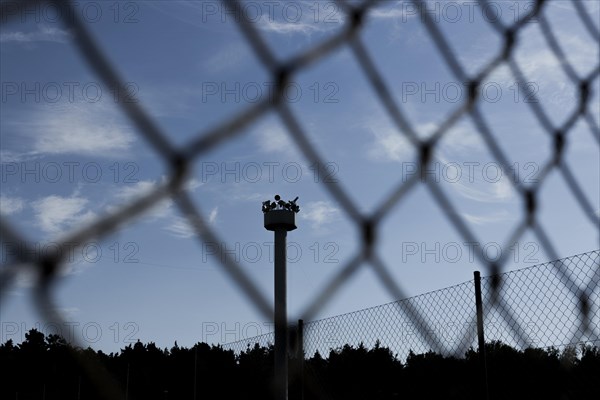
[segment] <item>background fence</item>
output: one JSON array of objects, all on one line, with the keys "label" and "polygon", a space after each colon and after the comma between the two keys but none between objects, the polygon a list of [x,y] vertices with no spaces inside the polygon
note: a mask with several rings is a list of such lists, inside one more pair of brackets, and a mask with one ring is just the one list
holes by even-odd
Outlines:
[{"label": "background fence", "polygon": [[[120,105],[143,139],[154,149],[157,160],[171,167],[167,181],[145,196],[60,239],[58,243],[83,243],[108,237],[116,232],[117,227],[144,213],[165,198],[172,198],[194,230],[200,242],[222,243],[185,189],[191,165],[222,144],[244,134],[249,124],[272,111],[280,117],[290,137],[309,162],[318,166],[321,174],[328,174],[318,150],[312,146],[297,117],[287,103],[284,94],[291,79],[343,46],[348,46],[398,132],[406,138],[417,152],[418,173],[393,187],[389,198],[371,212],[365,214],[338,182],[327,180],[320,181],[355,227],[362,240],[354,255],[311,302],[300,316],[309,321],[360,268],[371,268],[392,298],[405,298],[401,285],[390,277],[389,270],[376,251],[378,229],[393,208],[418,186],[423,185],[463,240],[478,243],[476,235],[435,181],[424,174],[443,136],[464,116],[472,120],[491,157],[510,176],[510,158],[496,141],[493,128],[478,106],[478,87],[498,68],[506,66],[530,101],[526,105],[554,144],[552,157],[542,166],[537,181],[529,186],[518,179],[509,181],[519,196],[524,211],[521,219],[503,243],[513,243],[531,232],[551,259],[558,259],[555,249],[538,218],[541,189],[553,171],[563,179],[590,224],[597,228],[598,216],[565,158],[566,144],[575,125],[582,123],[600,145],[600,130],[589,105],[594,85],[600,73],[600,64],[584,76],[579,74],[566,56],[545,14],[548,1],[537,0],[532,8],[510,25],[498,19],[487,21],[502,42],[493,58],[476,73],[469,74],[421,0],[411,1],[420,13],[420,20],[456,81],[468,83],[468,95],[427,139],[423,139],[394,98],[360,36],[364,20],[379,5],[377,1],[337,2],[344,15],[344,29],[307,50],[281,62],[245,14],[238,1],[223,1],[223,6],[240,17],[236,22],[275,85],[272,97],[253,104],[215,127],[202,132],[180,147],[154,121],[130,93],[116,69],[105,56],[75,9],[77,4],[64,0],[51,2],[67,16],[63,24],[73,33],[73,44],[87,61],[90,68],[112,91],[125,94]],[[597,338],[597,297],[598,277],[597,252],[551,263],[533,269],[507,274],[499,274],[507,261],[506,256],[492,262],[477,251],[477,258],[485,268],[484,275],[494,275],[483,282],[489,338],[496,336],[522,344],[566,343]],[[473,330],[446,325],[458,321],[473,324],[472,284],[466,284],[369,310],[311,323],[307,328],[307,350],[325,349],[337,343],[374,340],[373,332],[392,332],[398,325],[407,327],[400,336],[379,338],[397,347],[403,343],[416,350],[429,348],[438,351],[459,351],[473,343]],[[554,56],[577,92],[576,106],[570,116],[559,124],[555,124],[530,90],[522,68],[513,56],[523,30],[535,18]],[[3,217],[0,224],[3,241],[23,244],[24,251],[3,265],[0,274],[0,293],[4,294],[24,268],[31,267],[40,277],[35,292],[35,305],[47,320],[62,323],[64,319],[55,306],[55,285],[67,255],[57,252],[39,259],[30,257],[34,252],[27,250],[28,240]],[[218,257],[223,271],[265,318],[272,318],[272,304],[232,257]],[[121,398],[123,392],[95,364],[79,360],[105,398]],[[600,32],[581,1],[572,1],[580,22],[590,38],[589,45],[595,48],[600,42]],[[45,1],[1,2],[2,24],[33,4]],[[571,308],[568,321],[554,319],[546,326],[546,318],[559,312],[549,305],[553,296],[563,296],[566,288],[566,300],[560,304]],[[436,332],[436,323],[453,336],[452,344]],[[490,1],[479,0],[480,12],[490,12]],[[551,283],[561,293],[544,291],[545,285]],[[340,342],[324,343],[323,332],[336,333],[325,337]],[[527,291],[536,291],[540,297],[530,297]],[[464,310],[455,309],[454,304],[465,304]],[[534,337],[530,333],[529,323],[533,323]]]},{"label": "background fence", "polygon": [[[498,275],[481,278],[485,337],[486,342],[499,341],[518,349],[523,349],[528,346],[543,348],[554,347],[558,349],[583,343],[600,347],[600,293],[597,289],[600,279],[600,249],[586,253]],[[330,352],[347,344],[355,347],[362,343],[368,348],[373,348],[377,342],[391,350],[401,361],[405,360],[411,350],[418,355],[432,350],[424,338],[428,333],[439,338],[447,354],[451,354],[461,357],[470,347],[477,348],[476,308],[475,300],[474,281],[469,281],[457,285],[390,303],[341,315],[304,323],[304,349],[306,357],[312,357],[317,351],[325,358]],[[274,337],[271,333],[224,344],[223,348],[239,353],[256,345],[267,347],[273,343]],[[565,288],[572,283],[588,295],[591,318],[587,329],[583,329],[579,301]],[[506,308],[494,307],[493,282],[499,279],[501,283],[498,293],[505,300]],[[409,315],[414,312],[420,312],[432,330],[427,332],[425,326],[414,326]],[[572,282],[564,279],[558,269],[571,275]]]}]

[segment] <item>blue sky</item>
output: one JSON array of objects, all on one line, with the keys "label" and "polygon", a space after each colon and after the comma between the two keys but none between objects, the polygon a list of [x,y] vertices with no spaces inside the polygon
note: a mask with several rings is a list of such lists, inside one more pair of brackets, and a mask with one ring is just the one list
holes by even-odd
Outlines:
[{"label": "blue sky", "polygon": [[[186,188],[224,244],[267,298],[273,297],[272,234],[264,229],[260,203],[278,193],[288,200],[299,196],[298,230],[289,233],[288,300],[290,318],[295,318],[359,249],[360,239],[356,226],[324,188],[322,179],[334,178],[366,215],[376,209],[400,182],[410,179],[415,170],[416,150],[395,128],[348,46],[343,46],[294,77],[287,98],[294,114],[325,161],[328,175],[319,174],[294,145],[279,117],[271,111],[253,123],[239,136],[197,159]],[[167,168],[119,108],[122,97],[112,92],[96,77],[72,43],[72,33],[57,21],[55,10],[41,4],[1,25],[0,36],[2,99],[0,111],[1,166],[1,212],[41,253],[72,230],[96,220],[155,187],[166,178]],[[170,348],[174,341],[188,346],[202,339],[211,342],[230,341],[269,330],[269,323],[222,269],[216,244],[200,244],[174,204],[167,200],[102,241],[86,243],[75,249],[55,292],[58,304],[75,336],[86,345],[113,351],[136,339]],[[140,103],[177,146],[184,146],[189,140],[270,95],[273,83],[239,30],[234,18],[217,1],[80,2],[77,11]],[[522,201],[486,147],[472,121],[464,116],[440,141],[430,173],[479,240],[465,244],[424,185],[418,185],[384,218],[377,250],[395,280],[409,296],[470,280],[474,270],[485,268],[470,253],[482,247],[491,260],[500,252],[510,252],[505,271],[550,261],[537,238],[530,231],[513,244],[505,243],[523,217]],[[360,36],[397,103],[420,135],[426,138],[466,97],[464,85],[453,77],[412,6],[404,2],[386,1],[370,11]],[[501,148],[508,154],[516,175],[526,183],[533,183],[552,154],[552,139],[539,124],[510,70],[502,65],[484,82],[479,106]],[[259,2],[244,2],[245,11],[280,62],[295,56],[341,31],[344,14],[331,2]],[[576,90],[542,36],[538,21],[522,30],[514,57],[553,123],[560,126],[577,106]],[[539,219],[559,258],[598,248],[598,227],[583,212],[561,175],[554,170],[541,189]],[[504,45],[474,2],[428,2],[432,14],[468,74],[481,70]],[[583,77],[598,67],[599,51],[569,2],[555,0],[543,10],[576,73]],[[600,212],[600,156],[596,139],[582,120],[570,132],[565,157],[597,217]],[[25,332],[37,324],[51,334],[52,330],[31,305],[32,274],[24,273],[1,299],[2,341],[12,338],[20,343]],[[334,315],[395,300],[366,265],[320,309],[318,317]],[[509,24],[530,9],[529,1],[492,1],[500,19]],[[595,78],[589,106],[597,127],[600,122],[599,78]],[[596,23],[600,14],[599,2],[587,1],[583,4]],[[17,244],[2,242],[2,264],[6,263]]]}]

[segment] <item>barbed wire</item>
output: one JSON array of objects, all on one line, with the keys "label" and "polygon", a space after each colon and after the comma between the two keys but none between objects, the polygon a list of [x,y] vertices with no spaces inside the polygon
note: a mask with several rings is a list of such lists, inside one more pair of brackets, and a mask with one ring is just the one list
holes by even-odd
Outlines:
[{"label": "barbed wire", "polygon": [[[151,146],[159,162],[164,163],[170,172],[166,181],[148,194],[61,239],[65,243],[84,243],[91,239],[102,239],[114,234],[119,226],[142,216],[162,199],[171,198],[192,226],[199,241],[221,242],[216,232],[211,229],[197,203],[192,200],[185,188],[193,163],[222,144],[246,133],[248,125],[270,111],[279,116],[290,137],[307,160],[316,165],[320,174],[327,174],[321,154],[311,143],[284,95],[293,77],[329,56],[338,48],[348,46],[399,134],[408,140],[417,154],[417,175],[394,186],[389,196],[373,212],[365,214],[338,181],[324,180],[320,182],[353,224],[362,240],[354,255],[300,313],[303,319],[311,320],[360,269],[371,268],[387,292],[394,298],[406,298],[404,289],[391,275],[375,249],[378,242],[381,222],[420,184],[424,185],[447,219],[465,242],[476,242],[476,235],[438,184],[425,173],[441,140],[462,117],[470,118],[492,157],[507,175],[510,171],[509,157],[496,141],[492,128],[478,103],[478,90],[484,80],[505,65],[519,84],[519,89],[532,100],[526,104],[552,142],[552,157],[543,165],[538,181],[530,185],[518,179],[510,180],[512,187],[520,196],[524,216],[507,238],[506,243],[513,243],[529,232],[535,236],[550,259],[558,259],[554,245],[538,219],[540,193],[552,171],[558,172],[594,228],[598,227],[599,219],[564,155],[575,125],[582,120],[600,146],[600,131],[590,107],[594,83],[600,74],[600,63],[583,76],[578,74],[558,41],[544,12],[549,1],[537,0],[529,11],[511,24],[486,19],[503,42],[490,62],[470,75],[438,25],[426,9],[426,1],[411,0],[419,12],[420,19],[446,65],[456,79],[467,83],[468,95],[429,136],[421,135],[396,100],[360,36],[365,19],[381,4],[377,0],[354,3],[337,2],[345,16],[343,29],[307,50],[280,61],[254,25],[240,9],[242,3],[236,0],[222,1],[223,6],[240,16],[236,21],[250,47],[275,83],[273,96],[252,105],[212,128],[203,131],[179,147],[125,87],[124,81],[105,53],[101,50],[85,22],[74,11],[77,5],[70,1],[30,1],[1,2],[2,26],[21,10],[40,3],[51,3],[66,16],[63,23],[73,34],[73,43],[92,70],[109,89],[123,93],[126,98],[120,105],[140,136]],[[578,96],[577,106],[561,124],[555,124],[527,85],[525,75],[514,55],[524,29],[534,18],[539,21],[543,36],[557,61],[577,90]],[[24,250],[4,265],[0,273],[0,297],[4,295],[21,270],[29,268],[40,276],[35,293],[37,308],[48,321],[64,321],[55,305],[55,285],[60,279],[59,271],[66,261],[63,253],[56,251],[38,259],[32,257],[23,234],[3,217],[0,221],[0,231],[4,240],[22,244]],[[485,268],[485,272],[496,277],[487,284],[488,307],[497,311],[513,332],[516,342],[532,344],[504,293],[503,275],[499,274],[507,263],[507,254],[495,261],[489,261],[482,252],[476,252],[477,259]],[[591,287],[581,288],[566,264],[552,262],[551,270],[558,275],[575,300],[579,313],[577,332],[593,330],[592,297],[597,286],[597,279],[591,279]],[[273,308],[269,300],[235,259],[225,253],[217,260],[232,282],[265,318],[272,319]],[[420,338],[434,351],[445,352],[445,345],[424,314],[419,302],[406,302],[402,310]],[[590,46],[600,45],[600,33],[582,4],[572,1],[578,17],[590,37]],[[109,376],[93,374],[105,398],[116,398],[120,388],[103,383],[112,381]],[[471,332],[465,332],[455,343],[469,343]],[[491,6],[487,0],[478,0],[483,13]],[[88,370],[100,371],[99,366],[91,365]]]}]

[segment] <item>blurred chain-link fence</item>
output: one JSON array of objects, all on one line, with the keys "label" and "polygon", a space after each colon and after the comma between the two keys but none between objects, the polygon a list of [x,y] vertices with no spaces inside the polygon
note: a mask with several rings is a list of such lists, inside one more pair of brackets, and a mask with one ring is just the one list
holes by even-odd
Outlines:
[{"label": "blurred chain-link fence", "polygon": [[[494,129],[478,105],[479,87],[498,68],[506,66],[529,101],[526,105],[552,142],[552,155],[542,166],[536,183],[527,184],[518,179],[510,180],[524,210],[522,218],[505,239],[505,243],[513,243],[529,232],[534,235],[550,259],[559,259],[547,232],[540,223],[538,213],[542,189],[553,172],[563,179],[590,224],[597,228],[599,222],[593,202],[588,198],[565,156],[574,126],[581,122],[600,145],[600,131],[590,104],[594,86],[600,73],[600,63],[584,74],[579,73],[567,56],[545,13],[548,1],[536,0],[527,12],[510,24],[498,19],[486,19],[501,42],[494,57],[474,74],[469,73],[422,0],[409,1],[420,16],[420,20],[454,78],[467,83],[468,95],[433,132],[419,132],[393,94],[360,36],[365,20],[383,1],[335,2],[343,13],[343,29],[307,50],[281,61],[237,1],[222,1],[223,7],[240,18],[234,19],[251,48],[275,84],[273,96],[255,103],[179,147],[130,94],[118,71],[97,43],[86,23],[74,11],[77,6],[75,2],[23,0],[18,2],[3,1],[0,5],[3,25],[28,7],[41,3],[52,3],[65,17],[64,24],[72,33],[73,43],[94,73],[113,91],[125,94],[121,108],[156,154],[156,161],[167,164],[171,171],[166,182],[148,194],[60,239],[65,243],[85,243],[93,239],[103,239],[115,233],[118,227],[143,214],[163,199],[171,197],[193,228],[200,242],[220,243],[219,238],[185,188],[193,164],[221,145],[246,133],[248,125],[272,111],[279,116],[292,140],[307,160],[317,166],[321,174],[327,174],[319,150],[312,145],[298,117],[287,103],[284,94],[292,78],[321,60],[325,60],[337,49],[345,46],[349,48],[397,130],[416,149],[418,170],[412,178],[393,184],[390,196],[370,213],[365,213],[338,181],[322,180],[324,187],[355,227],[362,240],[354,255],[310,302],[300,316],[309,321],[361,268],[370,268],[393,298],[406,298],[400,282],[396,282],[376,250],[379,228],[394,207],[402,204],[407,194],[422,185],[463,240],[477,243],[477,235],[438,184],[427,176],[426,170],[446,133],[464,116],[472,121],[492,158],[510,176],[510,157],[497,141]],[[534,276],[529,272],[500,275],[507,261],[506,256],[492,262],[477,251],[477,258],[485,268],[484,274],[496,277],[484,282],[487,309],[496,310],[487,322],[506,326],[516,343],[537,344],[546,341],[567,343],[597,337],[597,301],[598,265],[584,261],[576,263],[554,262],[534,270],[543,276],[558,276],[576,314],[571,320],[557,322],[552,334],[530,335],[528,323],[539,324],[542,319],[521,312],[522,303],[515,303],[515,290],[531,290],[545,281],[515,286],[513,281]],[[524,29],[534,18],[555,58],[577,93],[574,109],[563,122],[556,124],[526,83],[525,73],[514,56]],[[386,316],[379,323],[399,324],[408,343],[419,338],[423,346],[439,352],[446,350],[447,333],[441,334],[427,313],[438,306],[439,324],[449,323],[461,314],[453,306],[471,295],[471,285],[467,283],[434,295],[421,296],[377,309]],[[3,295],[24,268],[31,268],[39,274],[35,299],[36,305],[48,321],[64,321],[55,305],[56,285],[67,256],[58,251],[39,259],[32,256],[19,229],[2,217],[0,224],[3,241],[22,243],[25,250],[1,267],[0,290]],[[231,280],[265,318],[273,318],[272,303],[234,259],[226,255],[217,260]],[[102,368],[81,360],[83,366],[106,398],[119,398],[122,392]],[[359,323],[360,314],[350,314],[337,320],[336,335],[345,332],[345,323],[357,330],[335,338],[341,342],[364,337],[364,330],[380,328]],[[589,46],[594,49],[600,42],[598,27],[582,2],[571,1],[581,25],[589,37]],[[457,327],[450,330],[455,351],[471,343],[473,332]],[[575,265],[588,265],[589,282],[583,288],[577,270],[570,269]],[[525,302],[542,302],[537,309],[552,316],[555,311],[543,297]],[[328,324],[326,320],[308,327],[307,337],[312,337],[311,328],[322,334]],[[493,13],[491,1],[479,0],[479,13]],[[306,348],[315,350],[326,344],[309,341]],[[507,338],[504,328],[499,328],[503,338]],[[489,328],[492,336],[497,328]],[[598,256],[587,254],[590,260]]]}]

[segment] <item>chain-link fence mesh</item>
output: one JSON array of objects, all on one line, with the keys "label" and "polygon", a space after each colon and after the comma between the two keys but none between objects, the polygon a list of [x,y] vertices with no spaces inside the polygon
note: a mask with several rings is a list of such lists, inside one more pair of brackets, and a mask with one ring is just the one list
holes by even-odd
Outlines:
[{"label": "chain-link fence mesh", "polygon": [[[600,250],[586,253],[494,276],[482,277],[481,281],[484,322],[485,342],[498,341],[521,350],[529,346],[542,348],[576,346],[583,343],[595,346],[600,345],[600,318],[598,285],[600,278]],[[346,345],[358,346],[362,343],[366,348],[373,348],[377,342],[382,346],[390,349],[402,362],[410,353],[423,354],[433,350],[419,333],[425,328],[414,325],[410,314],[415,311],[424,316],[434,335],[439,338],[445,349],[445,355],[463,356],[469,348],[477,348],[476,303],[474,281],[468,281],[457,285],[394,302],[341,315],[304,323],[303,347],[306,357],[312,357],[317,351],[323,356]],[[567,282],[555,271],[558,266],[568,271],[578,289],[588,293],[591,319],[585,329],[582,324],[580,304],[574,296],[565,289]],[[226,349],[239,353],[255,346],[268,347],[273,344],[273,333],[268,333],[222,345]],[[506,309],[494,307],[493,282],[499,278],[501,282],[499,293],[505,301]]]},{"label": "chain-link fence mesh", "polygon": [[[167,181],[145,196],[62,238],[63,243],[85,243],[92,239],[103,239],[115,233],[117,227],[143,214],[160,201],[170,197],[177,205],[202,242],[222,243],[184,187],[192,164],[223,144],[246,133],[248,125],[269,112],[275,112],[281,119],[290,137],[307,160],[317,166],[321,174],[327,174],[320,152],[311,144],[301,123],[289,105],[284,94],[292,78],[321,60],[325,60],[338,48],[348,46],[397,130],[417,151],[418,174],[396,185],[387,199],[367,215],[337,181],[322,180],[324,187],[354,225],[362,240],[355,254],[301,313],[302,319],[309,320],[362,268],[371,268],[392,298],[406,298],[400,283],[395,281],[376,250],[379,228],[394,207],[402,203],[408,193],[423,185],[463,240],[477,243],[477,236],[438,183],[425,173],[442,139],[462,117],[470,118],[491,155],[506,175],[510,175],[510,158],[497,141],[494,129],[478,103],[479,87],[498,68],[507,66],[525,96],[532,100],[526,104],[553,144],[552,156],[545,162],[535,183],[527,184],[517,178],[509,182],[520,197],[524,215],[504,243],[513,243],[529,232],[534,235],[550,259],[558,259],[554,246],[539,220],[540,191],[553,173],[560,175],[595,230],[598,225],[598,215],[565,157],[565,153],[574,127],[581,122],[600,145],[600,131],[590,104],[594,85],[600,73],[600,63],[582,76],[568,58],[545,13],[548,1],[539,0],[511,25],[496,19],[486,20],[502,42],[493,59],[473,74],[469,74],[422,0],[410,1],[420,15],[420,20],[455,79],[467,83],[468,95],[427,138],[416,129],[386,83],[361,36],[364,21],[381,3],[376,1],[352,2],[335,2],[345,15],[343,30],[306,50],[281,62],[242,9],[239,1],[223,1],[223,8],[240,17],[235,20],[252,50],[275,83],[273,95],[252,105],[213,128],[203,131],[180,148],[130,94],[120,75],[96,42],[88,27],[74,10],[78,5],[69,1],[45,1],[1,2],[2,25],[26,8],[39,3],[52,3],[65,17],[64,24],[73,34],[73,43],[94,73],[113,91],[125,94],[121,108],[155,152],[158,161],[171,167]],[[553,55],[577,92],[576,107],[562,123],[556,124],[527,85],[524,71],[514,56],[524,30],[535,18]],[[46,255],[40,260],[29,256],[34,251],[27,251],[27,239],[3,217],[0,222],[3,240],[13,243],[22,243],[24,250],[3,266],[0,277],[0,289],[3,295],[23,268],[32,267],[40,276],[35,293],[36,306],[49,321],[64,321],[55,306],[56,286],[66,255],[59,252]],[[498,310],[498,318],[507,324],[517,342],[533,344],[517,308],[505,294],[504,275],[497,275],[508,261],[506,256],[491,262],[479,251],[476,257],[485,267],[484,275],[494,275],[500,278],[485,283],[489,309]],[[577,278],[563,263],[551,263],[547,268],[561,277],[579,314],[568,336],[593,336],[593,292],[597,296],[597,278],[585,290],[577,284]],[[403,323],[416,329],[411,335],[422,337],[428,348],[442,352],[446,346],[424,313],[433,305],[418,297],[399,306],[407,317]],[[231,280],[265,318],[272,318],[272,304],[235,260],[226,255],[218,260]],[[119,398],[121,392],[113,380],[95,365],[82,360],[82,365],[105,398]],[[600,43],[599,29],[581,1],[571,1],[588,36],[591,49]],[[491,2],[479,0],[480,13],[493,13]],[[458,345],[470,343],[472,333],[468,331],[453,342]],[[451,291],[447,295],[466,296],[468,284]],[[400,321],[390,308],[389,321]],[[449,306],[447,315],[454,315],[454,310]]]},{"label": "chain-link fence mesh", "polygon": [[[599,294],[598,289],[599,279],[600,251],[594,251],[518,271],[502,274],[500,278],[502,282],[497,294],[505,300],[505,307],[494,307],[485,315],[485,324],[486,340],[498,340],[519,347],[526,345],[515,331],[516,326],[523,331],[528,344],[538,347],[551,347],[562,348],[582,342],[598,346],[600,338]],[[484,301],[491,305],[494,297],[493,279],[487,278],[482,280],[482,294]],[[590,318],[584,321],[582,317],[582,307],[589,307]],[[570,284],[579,293],[585,293],[579,298],[571,292],[566,292],[565,288],[571,289]],[[565,280],[559,271],[568,272],[570,280]],[[585,298],[585,305],[578,299]]]}]

